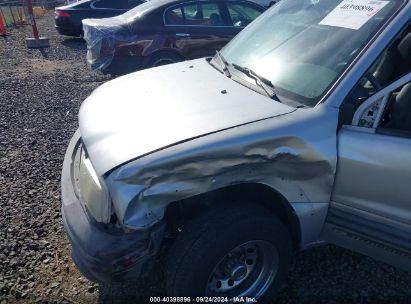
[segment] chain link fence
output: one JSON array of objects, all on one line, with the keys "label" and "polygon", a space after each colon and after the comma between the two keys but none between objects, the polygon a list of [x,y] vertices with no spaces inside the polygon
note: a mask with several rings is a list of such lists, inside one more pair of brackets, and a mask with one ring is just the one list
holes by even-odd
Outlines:
[{"label": "chain link fence", "polygon": [[[6,28],[21,26],[28,24],[29,22],[28,12],[25,0],[0,0],[0,15]],[[52,9],[57,6],[63,5],[66,2],[63,0],[32,0],[33,6],[34,14],[36,18],[40,17],[45,14],[46,10]]]}]

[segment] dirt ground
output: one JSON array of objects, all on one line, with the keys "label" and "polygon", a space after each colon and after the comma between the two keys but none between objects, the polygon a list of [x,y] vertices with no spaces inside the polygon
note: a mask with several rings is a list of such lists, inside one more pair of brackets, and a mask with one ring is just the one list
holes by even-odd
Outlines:
[{"label": "dirt ground", "polygon": [[[31,37],[30,26],[13,30],[9,37],[0,39],[0,303],[138,303],[148,300],[147,296],[160,296],[164,294],[161,277],[161,265],[147,278],[140,282],[123,285],[98,285],[87,280],[77,270],[70,258],[70,247],[63,228],[60,209],[60,173],[64,153],[70,138],[76,129],[78,109],[82,102],[93,90],[112,77],[90,71],[85,62],[86,46],[82,39],[59,36],[54,29],[53,12],[38,20],[40,33],[50,38],[51,48],[43,50],[28,50],[25,46],[24,37]],[[399,270],[356,253],[333,246],[326,246],[298,254],[286,284],[278,298],[272,301],[279,303],[411,303],[411,274]]]}]

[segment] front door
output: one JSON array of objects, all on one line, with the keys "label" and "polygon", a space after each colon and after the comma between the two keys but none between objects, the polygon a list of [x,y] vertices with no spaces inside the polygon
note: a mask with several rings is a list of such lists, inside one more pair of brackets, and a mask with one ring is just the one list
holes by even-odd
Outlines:
[{"label": "front door", "polygon": [[411,33],[407,30],[398,36],[377,60],[354,88],[341,107],[341,127],[338,134],[338,160],[336,177],[329,210],[323,232],[323,236],[326,241],[354,250],[411,271],[411,59],[411,47]]}]

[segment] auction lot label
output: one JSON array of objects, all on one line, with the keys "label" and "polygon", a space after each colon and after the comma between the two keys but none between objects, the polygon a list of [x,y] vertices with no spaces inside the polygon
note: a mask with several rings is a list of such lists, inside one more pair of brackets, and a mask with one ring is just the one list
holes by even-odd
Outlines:
[{"label": "auction lot label", "polygon": [[258,303],[256,298],[245,297],[241,296],[230,298],[223,296],[219,296],[215,297],[211,296],[186,297],[170,297],[167,296],[163,297],[150,297],[150,303],[230,303]]},{"label": "auction lot label", "polygon": [[325,17],[319,24],[324,25],[347,28],[357,30],[360,28],[369,20],[381,10],[390,1],[368,0],[343,0],[340,4]]}]

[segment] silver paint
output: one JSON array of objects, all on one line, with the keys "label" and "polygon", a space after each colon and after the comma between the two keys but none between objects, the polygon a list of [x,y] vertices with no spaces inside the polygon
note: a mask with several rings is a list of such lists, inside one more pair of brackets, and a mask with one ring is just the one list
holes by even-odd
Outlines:
[{"label": "silver paint", "polygon": [[[336,163],[336,131],[337,113],[336,109],[320,106],[314,109],[300,109],[288,114],[267,119],[199,137],[158,151],[132,161],[111,172],[106,181],[113,201],[114,208],[121,224],[131,229],[145,229],[153,225],[163,218],[165,210],[169,203],[228,186],[248,182],[261,183],[269,186],[279,192],[291,203],[298,216],[306,217],[300,220],[302,235],[301,243],[303,247],[307,246],[318,241],[318,236],[324,221],[333,183]],[[309,124],[311,128],[303,128]]]},{"label": "silver paint", "polygon": [[[217,71],[203,59],[141,71],[118,78],[101,86],[82,104],[79,115],[79,124],[83,141],[96,171],[100,175],[125,162],[165,147],[203,135],[270,117],[281,115],[294,111],[294,108],[278,103],[231,80]],[[223,94],[224,89],[227,93]]]},{"label": "silver paint", "polygon": [[336,140],[338,109],[321,104],[311,109],[294,108],[270,99],[231,80],[217,71],[203,59],[151,69],[125,76],[109,82],[97,89],[83,104],[80,111],[80,128],[83,142],[90,160],[99,176],[107,175],[106,180],[115,212],[121,225],[132,230],[146,229],[161,220],[167,207],[170,203],[231,185],[248,182],[265,184],[279,192],[290,202],[300,221],[301,231],[301,247],[307,247],[318,242],[321,228],[324,222],[333,184],[337,159]]},{"label": "silver paint", "polygon": [[[357,82],[391,40],[411,17],[410,3],[358,57],[323,98],[315,108],[293,108],[269,99],[229,79],[214,69],[203,59],[143,71],[111,81],[97,89],[83,104],[80,113],[80,126],[83,142],[94,170],[104,182],[110,194],[113,208],[121,225],[132,230],[148,230],[163,218],[167,207],[173,202],[232,185],[247,183],[264,184],[279,192],[289,203],[299,220],[301,236],[300,248],[304,249],[322,242],[321,233],[328,212],[333,209],[344,210],[347,214],[408,231],[410,214],[407,183],[410,175],[409,139],[388,137],[374,132],[382,112],[377,113],[362,125],[363,113],[383,109],[387,98],[377,105],[372,102],[385,94],[376,95],[358,109],[353,126],[344,126],[337,132],[339,107]],[[357,249],[351,239],[348,248]],[[387,188],[389,184],[396,188],[394,192]],[[392,151],[396,151],[396,157],[392,157]]]},{"label": "silver paint", "polygon": [[[106,180],[117,216],[122,224],[131,229],[144,229],[158,222],[164,215],[166,207],[172,202],[231,185],[252,182],[265,184],[280,192],[291,204],[299,219],[302,233],[301,247],[309,246],[319,241],[319,233],[324,222],[333,186],[337,155],[336,138],[339,106],[352,87],[393,34],[392,28],[399,28],[409,15],[407,11],[400,14],[398,23],[392,23],[359,60],[357,64],[347,72],[337,88],[326,95],[327,101],[312,109],[295,109],[271,100],[227,78],[216,71],[203,59],[147,70],[116,79],[100,87],[85,101],[80,112],[80,127],[83,141],[95,170],[101,176],[111,170]],[[224,89],[229,94],[221,94]]]},{"label": "silver paint", "polygon": [[[411,210],[409,202],[409,179],[411,175],[410,138],[393,135],[379,134],[377,130],[393,91],[403,86],[411,81],[411,73],[398,79],[365,101],[357,110],[353,118],[352,126],[343,126],[338,135],[339,146],[338,151],[339,158],[338,171],[335,182],[335,188],[332,198],[334,205],[343,204],[355,210],[361,214],[365,212],[373,216],[384,217],[388,220],[409,225],[408,229],[411,231],[409,220],[411,216]],[[368,123],[364,123],[369,117],[373,118]]]}]

